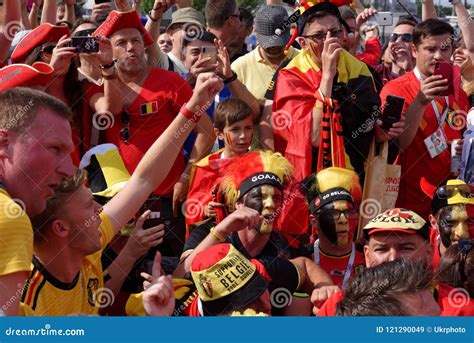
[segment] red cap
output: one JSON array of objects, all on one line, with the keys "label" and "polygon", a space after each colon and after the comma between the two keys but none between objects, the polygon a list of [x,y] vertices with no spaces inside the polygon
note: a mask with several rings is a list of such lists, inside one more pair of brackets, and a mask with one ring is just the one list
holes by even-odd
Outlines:
[{"label": "red cap", "polygon": [[70,28],[66,25],[53,25],[46,23],[39,26],[26,35],[19,43],[15,48],[11,56],[12,62],[17,63],[24,62],[33,49],[43,44],[50,42],[57,42],[62,36],[66,35],[70,35]]},{"label": "red cap", "polygon": [[37,85],[45,85],[49,84],[53,76],[53,68],[48,64],[41,62],[35,62],[32,66],[24,64],[13,64],[0,69],[0,91],[15,87],[29,87]]},{"label": "red cap", "polygon": [[146,30],[141,23],[140,17],[136,11],[134,10],[128,12],[124,12],[112,11],[108,16],[104,22],[98,27],[94,33],[95,36],[103,36],[108,37],[117,31],[127,28],[134,28],[138,30],[142,33],[144,41],[145,46],[151,45],[153,43],[153,39]]}]

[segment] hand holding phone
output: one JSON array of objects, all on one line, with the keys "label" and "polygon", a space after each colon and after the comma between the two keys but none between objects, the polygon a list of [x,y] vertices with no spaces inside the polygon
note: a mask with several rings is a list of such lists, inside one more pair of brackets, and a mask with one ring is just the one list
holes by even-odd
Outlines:
[{"label": "hand holding phone", "polygon": [[439,96],[448,96],[454,94],[453,79],[453,67],[451,63],[446,61],[438,61],[440,62],[436,62],[435,66],[434,75],[441,75],[443,79],[445,79],[449,82],[446,84],[448,87],[446,90],[439,93]]},{"label": "hand holding phone", "polygon": [[382,123],[381,128],[386,131],[390,130],[390,129],[396,122],[400,121],[405,101],[405,98],[392,95],[387,95],[386,102],[383,110],[382,119],[381,117]]},{"label": "hand holding phone", "polygon": [[76,48],[76,52],[79,53],[90,54],[99,52],[99,46],[98,37],[88,36],[72,36],[70,46]]},{"label": "hand holding phone", "polygon": [[149,216],[145,221],[143,224],[142,228],[145,230],[163,223],[163,221],[161,217],[162,207],[162,203],[161,199],[154,197],[150,197],[141,208],[140,212],[143,213],[148,210],[152,211],[151,212]]},{"label": "hand holding phone", "polygon": [[204,59],[209,57],[212,59],[207,63],[210,64],[215,64],[217,61],[217,54],[216,47],[214,46],[204,46],[203,48],[202,46],[202,51],[201,58]]}]

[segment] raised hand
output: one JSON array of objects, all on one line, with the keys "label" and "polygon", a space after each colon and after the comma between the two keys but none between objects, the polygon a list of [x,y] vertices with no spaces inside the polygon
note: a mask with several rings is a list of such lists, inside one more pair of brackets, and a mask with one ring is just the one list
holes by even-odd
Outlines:
[{"label": "raised hand", "polygon": [[243,207],[234,211],[215,227],[215,231],[219,233],[222,238],[233,232],[242,230],[259,228],[263,220],[263,216],[257,211],[251,208]]},{"label": "raised hand", "polygon": [[75,47],[70,47],[69,45],[71,42],[71,38],[65,35],[60,38],[56,46],[53,50],[50,62],[49,64],[53,67],[55,75],[60,76],[65,75],[68,71],[71,63],[71,59],[77,56],[76,49]]},{"label": "raised hand", "polygon": [[161,274],[161,254],[157,251],[154,261],[151,285],[143,292],[143,303],[145,311],[149,316],[169,316],[173,314],[175,303],[175,299],[172,279],[171,275],[165,276]]}]

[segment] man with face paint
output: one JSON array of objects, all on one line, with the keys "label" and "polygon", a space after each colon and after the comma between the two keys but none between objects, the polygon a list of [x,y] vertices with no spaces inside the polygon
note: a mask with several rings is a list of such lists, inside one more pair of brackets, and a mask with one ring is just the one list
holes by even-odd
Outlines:
[{"label": "man with face paint", "polygon": [[[280,234],[274,231],[274,223],[280,212],[283,201],[283,185],[291,176],[292,168],[288,161],[279,154],[268,151],[266,152],[252,152],[236,159],[221,183],[221,188],[226,200],[226,206],[235,210],[220,222],[204,224],[192,231],[185,245],[180,264],[173,277],[182,277],[185,273],[190,271],[195,257],[204,250],[220,243],[230,243],[247,258],[280,257],[290,257],[288,243]],[[329,275],[321,268],[305,257],[297,257],[289,260],[298,270],[300,280],[298,289],[312,295],[315,304],[323,301],[340,288],[333,285]],[[309,298],[305,298],[305,308],[309,310]],[[297,312],[302,309],[297,307]]]},{"label": "man with face paint", "polygon": [[[240,251],[250,258],[257,258],[264,256],[290,255],[288,244],[284,237],[279,233],[273,231],[273,225],[281,209],[283,201],[283,184],[288,180],[292,173],[292,167],[287,160],[277,153],[267,152],[250,152],[244,155],[234,158],[232,164],[228,166],[220,184],[218,193],[223,195],[225,206],[221,211],[216,207],[217,214],[216,219],[192,229],[184,247],[181,259],[185,271],[189,271],[192,260],[196,254],[209,246],[225,241],[233,244]],[[224,212],[232,212],[229,216],[225,216]]]},{"label": "man with face paint", "polygon": [[306,185],[308,190],[307,194],[310,210],[310,222],[318,238],[314,243],[314,252],[313,256],[314,262],[322,267],[331,277],[334,283],[344,289],[349,279],[354,272],[363,270],[365,262],[363,253],[357,251],[353,240],[358,221],[358,211],[353,198],[360,198],[361,190],[357,174],[350,170],[339,168],[327,168],[312,177],[308,178]]},{"label": "man with face paint", "polygon": [[474,239],[474,187],[467,184],[461,180],[448,180],[446,184],[440,186],[434,191],[430,191],[430,185],[427,184],[426,180],[422,180],[422,189],[432,198],[431,205],[431,212],[429,219],[432,228],[430,238],[433,248],[433,268],[438,269],[440,259],[448,247],[460,240],[467,239]]}]

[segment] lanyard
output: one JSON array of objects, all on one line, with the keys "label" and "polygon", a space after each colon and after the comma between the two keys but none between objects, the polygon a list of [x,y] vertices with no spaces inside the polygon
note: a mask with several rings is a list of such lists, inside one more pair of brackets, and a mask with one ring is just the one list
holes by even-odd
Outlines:
[{"label": "lanyard", "polygon": [[[352,243],[352,249],[346,269],[344,275],[343,281],[341,287],[343,290],[345,287],[350,277],[353,264],[354,264],[355,256],[355,245],[356,244]],[[319,243],[319,239],[315,241],[314,246],[314,260],[317,265],[320,265],[320,254]]]},{"label": "lanyard", "polygon": [[[449,107],[449,97],[445,95],[446,107],[446,108],[442,116],[440,114],[435,100],[431,100],[431,105],[435,113],[438,124],[441,129],[445,121],[448,113]],[[414,73],[418,80],[423,81],[424,79],[417,67],[414,68]]]}]

